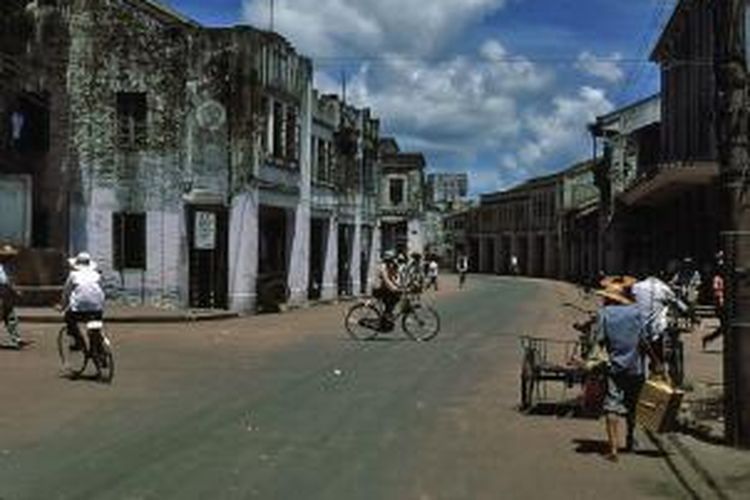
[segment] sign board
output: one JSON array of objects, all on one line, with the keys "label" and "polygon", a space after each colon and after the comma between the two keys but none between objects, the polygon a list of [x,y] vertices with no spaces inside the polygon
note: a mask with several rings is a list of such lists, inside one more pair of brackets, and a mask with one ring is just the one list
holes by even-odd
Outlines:
[{"label": "sign board", "polygon": [[202,211],[195,211],[194,230],[194,248],[200,250],[214,250],[216,243],[216,214],[212,212]]}]

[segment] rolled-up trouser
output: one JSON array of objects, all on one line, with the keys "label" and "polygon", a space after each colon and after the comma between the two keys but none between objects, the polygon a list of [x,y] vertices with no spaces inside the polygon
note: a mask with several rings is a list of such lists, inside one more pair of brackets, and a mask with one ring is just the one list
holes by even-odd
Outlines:
[{"label": "rolled-up trouser", "polygon": [[7,332],[12,342],[18,344],[21,339],[18,326],[19,322],[14,307],[10,304],[8,304],[4,302],[0,302],[0,309],[2,312],[2,318]]}]

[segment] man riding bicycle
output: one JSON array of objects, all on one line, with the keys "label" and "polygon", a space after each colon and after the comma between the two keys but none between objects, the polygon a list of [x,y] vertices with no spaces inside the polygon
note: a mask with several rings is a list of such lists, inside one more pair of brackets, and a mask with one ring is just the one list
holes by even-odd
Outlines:
[{"label": "man riding bicycle", "polygon": [[381,301],[384,307],[384,312],[381,318],[380,330],[384,331],[388,331],[392,330],[394,325],[393,316],[393,312],[401,297],[402,291],[399,282],[399,267],[395,251],[389,250],[384,253],[382,260],[377,269],[376,284],[373,290],[373,297]]},{"label": "man riding bicycle", "polygon": [[79,322],[95,320],[101,320],[105,302],[105,295],[100,284],[101,277],[96,264],[87,252],[81,252],[74,258],[68,260],[71,269],[63,290],[63,304],[64,316],[67,327],[67,332],[74,342],[70,350],[82,350],[85,345],[78,326]]}]

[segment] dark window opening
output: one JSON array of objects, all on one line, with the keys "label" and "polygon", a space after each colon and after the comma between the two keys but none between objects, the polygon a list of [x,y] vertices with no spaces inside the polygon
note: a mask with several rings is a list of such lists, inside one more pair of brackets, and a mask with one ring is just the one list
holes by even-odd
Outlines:
[{"label": "dark window opening", "polygon": [[115,269],[146,269],[146,213],[113,213],[113,260]]},{"label": "dark window opening", "polygon": [[273,105],[273,158],[283,158],[284,154],[284,118],[283,107],[281,103],[275,102]]},{"label": "dark window opening", "polygon": [[401,205],[404,200],[404,179],[391,179],[389,185],[389,192],[391,204],[396,205]]},{"label": "dark window opening", "polygon": [[145,93],[138,93],[126,92],[117,94],[117,129],[118,146],[123,149],[128,150],[140,150],[144,149],[146,145],[147,129],[147,102]]},{"label": "dark window opening", "polygon": [[24,93],[17,98],[8,108],[0,130],[3,132],[4,142],[10,150],[22,153],[43,153],[49,151],[49,132],[50,126],[49,121],[48,100],[46,94]]},{"label": "dark window opening", "polygon": [[286,158],[291,162],[298,163],[299,155],[299,127],[296,110],[292,107],[288,107],[285,126],[286,128]]}]

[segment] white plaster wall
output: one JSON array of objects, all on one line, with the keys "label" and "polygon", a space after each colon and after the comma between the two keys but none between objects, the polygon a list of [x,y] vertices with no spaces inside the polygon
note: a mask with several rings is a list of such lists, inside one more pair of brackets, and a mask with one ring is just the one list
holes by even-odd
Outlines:
[{"label": "white plaster wall", "polygon": [[292,240],[288,282],[290,294],[289,304],[299,305],[307,302],[309,277],[311,198],[311,161],[310,140],[312,129],[312,82],[308,81],[305,97],[301,106],[300,155],[300,200],[295,212],[294,234]]},{"label": "white plaster wall", "polygon": [[[85,209],[84,227],[85,237],[78,236],[71,243],[71,255],[87,250],[99,266],[108,298],[135,304],[145,303],[164,306],[173,306],[184,305],[186,294],[182,284],[187,281],[187,266],[183,217],[178,213],[162,210],[153,210],[146,212],[146,270],[128,269],[120,271],[113,268],[113,253],[112,214],[120,210],[113,189],[96,188],[91,191],[90,205]],[[80,233],[80,228],[74,228],[72,233]]]},{"label": "white plaster wall", "polygon": [[413,218],[408,220],[407,225],[407,229],[408,233],[407,238],[407,249],[409,254],[416,252],[424,255],[424,236],[422,224],[422,220]]},{"label": "white plaster wall", "polygon": [[258,219],[259,207],[257,189],[234,196],[232,201],[229,224],[229,261],[228,265],[229,273],[228,287],[229,293],[229,306],[232,311],[251,313],[255,310],[257,295],[258,253]]}]

